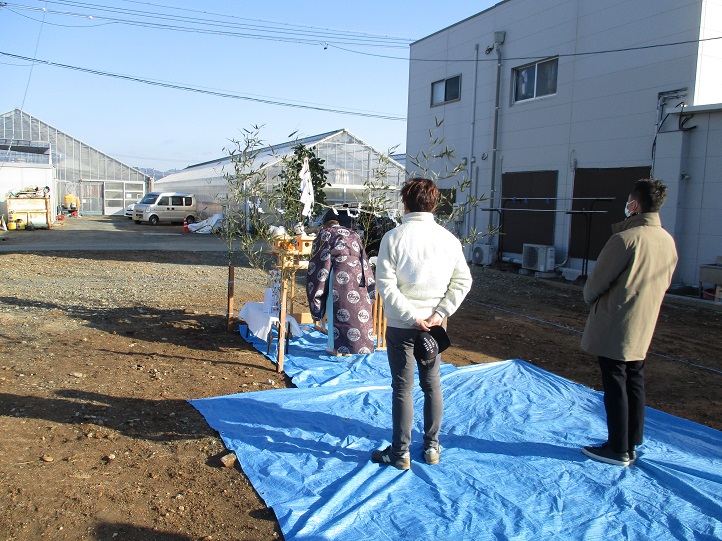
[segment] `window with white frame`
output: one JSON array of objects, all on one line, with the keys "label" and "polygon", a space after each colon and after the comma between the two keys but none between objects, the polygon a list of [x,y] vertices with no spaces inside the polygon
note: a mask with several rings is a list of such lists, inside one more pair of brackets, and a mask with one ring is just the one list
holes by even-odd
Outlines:
[{"label": "window with white frame", "polygon": [[513,70],[514,83],[514,102],[518,102],[532,99],[544,96],[556,94],[557,84],[558,58],[554,58],[519,67]]},{"label": "window with white frame", "polygon": [[453,77],[438,81],[432,83],[431,90],[431,105],[433,106],[442,104],[460,99],[460,82],[461,76],[459,75]]}]

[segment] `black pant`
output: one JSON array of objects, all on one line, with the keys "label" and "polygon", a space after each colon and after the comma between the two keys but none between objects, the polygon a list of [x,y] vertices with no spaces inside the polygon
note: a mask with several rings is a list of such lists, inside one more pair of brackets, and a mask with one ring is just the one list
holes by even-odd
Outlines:
[{"label": "black pant", "polygon": [[619,361],[599,356],[599,363],[601,370],[608,431],[608,443],[611,449],[616,452],[625,452],[642,443],[645,414],[644,361]]}]

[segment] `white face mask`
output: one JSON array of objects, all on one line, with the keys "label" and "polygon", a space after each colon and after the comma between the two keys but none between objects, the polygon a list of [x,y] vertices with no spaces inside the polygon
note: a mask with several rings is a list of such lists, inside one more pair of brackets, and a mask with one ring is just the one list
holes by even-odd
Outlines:
[{"label": "white face mask", "polygon": [[625,215],[627,218],[631,217],[634,213],[629,211],[628,207],[630,203],[632,203],[634,200],[630,201],[628,201],[625,205],[624,211]]}]

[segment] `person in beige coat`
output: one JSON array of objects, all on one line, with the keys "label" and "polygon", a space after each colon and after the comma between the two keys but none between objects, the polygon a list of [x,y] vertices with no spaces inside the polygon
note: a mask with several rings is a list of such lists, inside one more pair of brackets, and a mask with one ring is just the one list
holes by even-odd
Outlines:
[{"label": "person in beige coat", "polygon": [[610,464],[627,466],[637,459],[635,447],[642,444],[645,406],[644,373],[645,359],[654,331],[665,292],[669,288],[678,257],[673,237],[662,226],[658,212],[666,200],[667,188],[660,180],[643,179],[636,182],[625,206],[626,221],[613,225],[613,234],[600,253],[593,271],[584,288],[584,301],[591,306],[581,343],[584,350],[597,356],[601,370],[608,432],[608,439],[603,445],[583,447],[582,452],[591,458]]}]

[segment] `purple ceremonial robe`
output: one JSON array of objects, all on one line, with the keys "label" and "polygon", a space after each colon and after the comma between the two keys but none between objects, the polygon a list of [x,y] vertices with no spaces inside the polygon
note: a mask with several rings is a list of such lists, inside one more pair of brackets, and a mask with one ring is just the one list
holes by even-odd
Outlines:
[{"label": "purple ceremonial robe", "polygon": [[361,240],[357,233],[340,225],[322,228],[313,245],[307,276],[307,293],[311,315],[316,319],[321,319],[326,313],[328,295],[332,294],[333,306],[333,313],[328,315],[329,333],[333,332],[333,347],[338,353],[366,354],[374,351],[372,310],[375,293],[375,279]]}]

